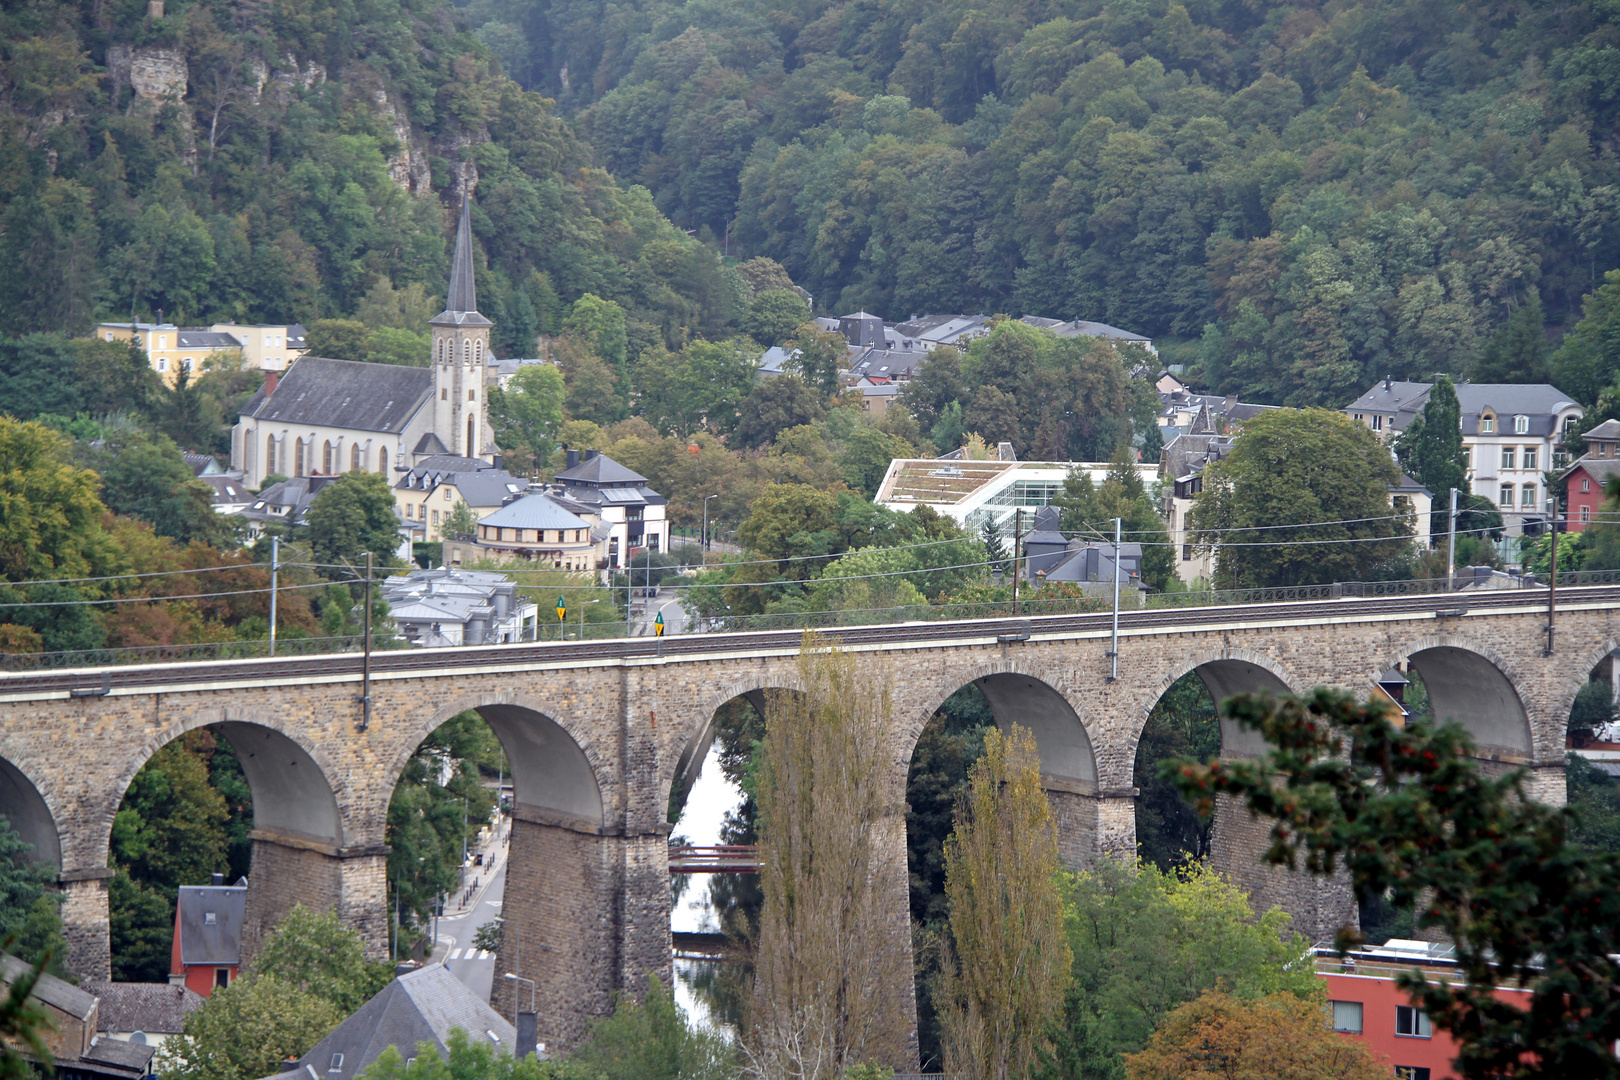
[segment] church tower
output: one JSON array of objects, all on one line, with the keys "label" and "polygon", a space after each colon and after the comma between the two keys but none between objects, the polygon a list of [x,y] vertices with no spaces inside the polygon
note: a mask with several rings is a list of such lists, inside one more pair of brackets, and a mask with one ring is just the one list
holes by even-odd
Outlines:
[{"label": "church tower", "polygon": [[489,361],[489,337],[492,323],[477,312],[469,204],[464,192],[450,276],[446,310],[431,320],[434,391],[433,430],[453,455],[487,458],[495,450],[486,433],[486,372]]}]

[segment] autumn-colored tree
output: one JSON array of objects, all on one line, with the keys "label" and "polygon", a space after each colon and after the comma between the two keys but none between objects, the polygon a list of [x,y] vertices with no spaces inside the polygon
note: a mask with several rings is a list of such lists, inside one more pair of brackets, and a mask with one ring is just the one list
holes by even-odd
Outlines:
[{"label": "autumn-colored tree", "polygon": [[1027,1075],[1045,1041],[1047,1025],[1060,1012],[1072,959],[1065,935],[1057,838],[1050,803],[1041,781],[1038,751],[1031,731],[1015,725],[1008,735],[993,727],[985,732],[985,751],[970,773],[970,792],[958,808],[957,827],[945,845],[946,885],[954,954],[939,977],[934,1000],[939,1011],[946,1072],[968,1080],[1004,1080]]},{"label": "autumn-colored tree", "polygon": [[1383,1080],[1389,1073],[1362,1044],[1337,1035],[1326,1022],[1323,1002],[1281,992],[1254,999],[1240,999],[1216,988],[1167,1014],[1142,1052],[1124,1055],[1129,1080],[1198,1080],[1203,1077],[1224,1080]]},{"label": "autumn-colored tree", "polygon": [[767,696],[766,731],[757,778],[762,903],[754,989],[749,1020],[748,1051],[760,1080],[830,1080],[906,1041],[913,1020],[886,998],[883,988],[909,978],[910,959],[893,941],[886,913],[890,899],[901,902],[905,885],[896,867],[892,898],[887,888],[889,868],[878,865],[879,831],[900,828],[899,807],[890,805],[883,777],[887,761],[882,738],[892,707],[889,681],[879,668],[806,635],[798,664],[798,691],[776,691]]}]

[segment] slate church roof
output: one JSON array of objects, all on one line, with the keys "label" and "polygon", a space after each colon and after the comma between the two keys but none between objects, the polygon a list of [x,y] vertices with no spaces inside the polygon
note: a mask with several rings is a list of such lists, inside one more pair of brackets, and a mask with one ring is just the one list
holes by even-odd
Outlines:
[{"label": "slate church roof", "polygon": [[262,422],[301,426],[319,426],[384,433],[400,433],[432,392],[432,369],[329,359],[305,356],[294,362],[268,402],[261,387],[241,412]]},{"label": "slate church roof", "polygon": [[491,322],[477,312],[475,285],[475,270],[471,237],[469,203],[464,193],[461,208],[448,292],[446,310],[430,321],[430,325],[471,326],[492,326]]}]

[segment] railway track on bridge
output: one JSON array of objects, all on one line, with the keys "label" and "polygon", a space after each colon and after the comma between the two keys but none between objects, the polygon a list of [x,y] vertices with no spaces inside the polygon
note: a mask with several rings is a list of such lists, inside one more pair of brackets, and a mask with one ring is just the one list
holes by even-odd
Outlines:
[{"label": "railway track on bridge", "polygon": [[[804,631],[789,629],[685,635],[674,637],[380,651],[370,654],[371,677],[375,678],[461,666],[474,667],[535,664],[580,664],[682,659],[741,653],[782,653],[797,650]],[[1322,623],[1382,616],[1483,614],[1545,605],[1545,590],[1519,589],[1471,594],[1434,594],[1273,602],[1204,607],[1138,609],[1119,613],[1121,634],[1227,625],[1308,621]],[[363,660],[360,653],[350,652],[324,655],[158,663],[0,674],[0,694],[76,693],[84,697],[120,689],[360,676]],[[897,646],[987,640],[1011,643],[1037,638],[1107,634],[1113,617],[1107,612],[881,624],[823,629],[816,632],[845,647]],[[1557,595],[1559,609],[1620,604],[1620,585],[1561,587]]]}]

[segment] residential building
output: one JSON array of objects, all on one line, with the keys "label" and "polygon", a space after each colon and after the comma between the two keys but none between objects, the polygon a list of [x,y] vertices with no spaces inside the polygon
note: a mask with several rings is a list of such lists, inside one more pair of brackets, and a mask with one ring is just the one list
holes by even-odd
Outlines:
[{"label": "residential building", "polygon": [[1264,412],[1278,407],[1239,402],[1236,396],[1198,395],[1168,372],[1163,372],[1155,383],[1162,405],[1157,420],[1162,442],[1167,444],[1180,434],[1235,434],[1244,422]]},{"label": "residential building", "polygon": [[167,323],[123,323],[105,322],[97,325],[96,335],[106,341],[133,342],[147,358],[150,365],[168,385],[174,386],[182,372],[194,377],[209,369],[240,366],[243,362],[243,346],[233,334],[200,327],[180,327]]},{"label": "residential building", "polygon": [[469,208],[463,199],[445,311],[430,321],[433,339],[430,368],[418,368],[302,356],[282,377],[273,371],[243,409],[233,432],[231,465],[255,488],[270,474],[299,477],[359,471],[404,472],[423,459],[444,454],[482,459],[498,465],[496,443],[486,415],[488,386],[493,382],[489,339],[492,323],[477,312]]},{"label": "residential building", "polygon": [[[1106,480],[1109,463],[1021,462],[1014,460],[968,460],[956,456],[936,459],[893,459],[873,502],[906,513],[918,505],[926,505],[977,533],[986,521],[994,521],[1010,537],[1005,524],[1021,509],[1025,511],[1026,529],[1033,518],[1029,512],[1047,505],[1061,492],[1071,470],[1081,470],[1097,485]],[[1144,485],[1152,485],[1158,470],[1157,463],[1134,466]]]},{"label": "residential building", "polygon": [[216,513],[231,515],[241,515],[258,499],[246,486],[241,476],[236,474],[206,474],[199,477],[201,481],[209,486],[213,493],[213,507]]},{"label": "residential building", "polygon": [[432,541],[444,539],[440,526],[461,504],[469,507],[476,519],[496,511],[512,498],[526,491],[529,483],[482,459],[442,453],[436,453],[421,459],[404,473],[395,485],[396,507],[404,528],[410,530],[414,539]]},{"label": "residential building", "polygon": [[1019,320],[1024,323],[1048,329],[1061,338],[1084,336],[1100,338],[1118,344],[1139,344],[1157,356],[1158,352],[1151,338],[1103,323],[1083,320],[1065,321],[1026,315]]},{"label": "residential building", "polygon": [[306,351],[306,330],[301,324],[264,324],[216,323],[209,328],[212,332],[229,334],[241,344],[243,366],[266,371],[284,371]]},{"label": "residential building", "polygon": [[[277,1080],[355,1080],[391,1046],[396,1048],[410,1066],[425,1044],[447,1060],[451,1031],[459,1027],[473,1040],[491,1045],[501,1054],[513,1054],[519,1038],[515,1028],[442,964],[433,964],[400,975],[320,1041]],[[531,1033],[525,1053],[538,1050]],[[532,1013],[519,1016],[532,1022]]]},{"label": "residential building", "polygon": [[1582,435],[1587,447],[1587,452],[1559,476],[1566,490],[1566,530],[1583,531],[1598,518],[1607,500],[1606,491],[1609,481],[1620,474],[1620,420],[1609,419]]},{"label": "residential building", "polygon": [[[1550,505],[1546,476],[1567,466],[1564,442],[1578,424],[1584,410],[1568,395],[1550,384],[1461,384],[1456,386],[1464,445],[1469,459],[1468,483],[1471,492],[1495,502],[1510,536],[1547,522]],[[1342,411],[1392,441],[1425,407],[1433,383],[1385,380]],[[1436,492],[1434,497],[1447,498],[1446,492]]]},{"label": "residential building", "polygon": [[97,1028],[99,1036],[141,1046],[159,1047],[169,1038],[182,1033],[185,1017],[203,1004],[204,998],[187,986],[168,983],[131,983],[104,982],[82,984],[81,988],[98,998],[100,1004]]},{"label": "residential building", "polygon": [[[1396,1077],[1411,1080],[1452,1080],[1459,1075],[1451,1067],[1460,1047],[1454,1036],[1434,1026],[1395,982],[1396,975],[1419,968],[1429,979],[1455,979],[1458,975],[1452,946],[1412,940],[1392,939],[1383,944],[1353,951],[1341,960],[1334,949],[1316,950],[1316,970],[1325,984],[1333,1028],[1346,1040],[1359,1042],[1390,1067]],[[1527,989],[1502,986],[1495,991],[1496,999],[1526,1008],[1531,997]]]},{"label": "residential building", "polygon": [[1059,530],[1060,512],[1057,507],[1047,506],[1034,511],[1029,531],[1024,534],[1022,542],[1024,580],[1038,584],[1063,582],[1080,586],[1082,591],[1101,597],[1112,597],[1116,561],[1121,581],[1121,603],[1128,607],[1141,607],[1145,587],[1141,581],[1143,548],[1140,543],[1122,543],[1117,547],[1108,541],[1100,543],[1064,536]]},{"label": "residential building", "polygon": [[885,415],[891,403],[897,400],[902,386],[889,376],[867,376],[858,380],[852,389],[861,395],[861,408],[864,413],[875,418],[880,418]]},{"label": "residential building", "polygon": [[204,998],[209,997],[214,989],[227,986],[239,975],[241,961],[241,940],[246,904],[247,884],[244,878],[234,885],[225,886],[223,875],[216,873],[210,886],[181,886],[178,891],[171,955],[170,983],[188,988]]},{"label": "residential building", "polygon": [[262,535],[267,524],[278,523],[291,529],[306,524],[306,515],[320,489],[338,478],[331,476],[293,478],[278,482],[258,493],[240,514],[247,521],[249,536],[256,537]]},{"label": "residential building", "polygon": [[648,479],[595,450],[567,450],[565,456],[566,467],[553,478],[563,495],[590,510],[606,533],[606,567],[615,569],[628,563],[629,558],[643,549],[653,552],[668,550],[667,498],[648,487]]},{"label": "residential building", "polygon": [[516,592],[516,586],[507,575],[445,567],[388,577],[382,584],[382,595],[402,636],[413,645],[424,647],[493,644],[534,640],[538,606]]},{"label": "residential building", "polygon": [[519,559],[570,572],[594,571],[606,556],[607,542],[612,530],[601,524],[596,509],[545,489],[520,496],[478,521],[476,544],[478,551],[497,561]]},{"label": "residential building", "polygon": [[[28,1000],[43,1014],[47,1026],[38,1032],[53,1060],[54,1076],[62,1080],[139,1080],[148,1075],[156,1047],[111,1039],[98,1039],[100,1003],[95,995],[50,974],[44,974],[35,982]],[[33,966],[16,957],[0,952],[0,993],[8,994],[14,981],[31,971]],[[27,1060],[32,1056],[24,1049],[12,1047]]]}]

